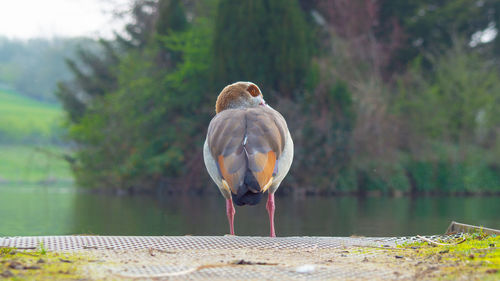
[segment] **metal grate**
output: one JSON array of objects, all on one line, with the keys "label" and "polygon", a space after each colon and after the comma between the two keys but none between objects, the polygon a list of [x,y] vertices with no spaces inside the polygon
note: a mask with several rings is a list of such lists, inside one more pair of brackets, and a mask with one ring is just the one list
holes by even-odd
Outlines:
[{"label": "metal grate", "polygon": [[340,237],[291,237],[281,238],[226,236],[221,237],[207,236],[37,236],[33,237],[14,237],[0,238],[0,246],[20,248],[37,248],[42,243],[45,248],[52,251],[65,251],[91,249],[124,250],[135,250],[148,249],[152,248],[162,250],[185,250],[208,249],[231,249],[252,248],[275,249],[330,248],[336,248],[344,246],[361,245],[359,246],[388,244],[393,245],[398,242],[403,242],[405,238],[368,238],[362,237],[358,238]]},{"label": "metal grate", "polygon": [[[0,238],[0,246],[6,247],[25,248],[37,248],[42,242],[46,249],[53,251],[65,251],[91,249],[124,250],[137,250],[153,248],[163,250],[229,249],[253,248],[274,249],[335,248],[346,246],[379,246],[388,245],[392,246],[408,242],[418,241],[418,237],[303,237],[285,237],[281,238],[232,236],[224,236],[220,237],[214,236],[35,236],[31,237],[10,237]],[[441,235],[425,236],[427,238],[444,241],[461,237],[462,233],[448,236]]]},{"label": "metal grate", "polygon": [[[268,280],[272,279],[281,280],[371,279],[403,279],[412,277],[411,272],[399,269],[395,266],[382,268],[361,261],[366,258],[371,259],[377,253],[368,251],[346,255],[340,253],[345,249],[351,249],[360,246],[392,247],[398,244],[415,241],[416,237],[282,237],[278,238],[260,237],[225,236],[219,237],[207,236],[41,236],[39,237],[10,237],[0,238],[0,247],[13,247],[21,249],[37,249],[43,242],[43,247],[50,251],[88,251],[95,253],[105,253],[105,262],[101,264],[94,264],[90,271],[105,271],[118,278],[124,277],[153,279],[212,280]],[[234,253],[233,257],[249,259],[263,253],[262,257],[278,256],[288,253],[287,259],[282,259],[277,265],[224,266],[192,270],[198,266],[214,261],[214,256],[222,253]],[[297,271],[297,264],[314,262],[314,271]],[[159,256],[152,257],[147,252],[151,249],[166,253],[161,260],[153,260]],[[454,239],[462,234],[450,236],[426,236],[431,239],[442,240]],[[313,261],[319,255],[324,262],[326,255],[336,260],[331,263]],[[137,263],[120,261],[126,256],[133,256]],[[188,272],[179,276],[165,276],[171,274],[175,274],[184,271]],[[225,260],[216,260],[230,265],[230,257]],[[343,255],[352,262],[345,264]]]}]

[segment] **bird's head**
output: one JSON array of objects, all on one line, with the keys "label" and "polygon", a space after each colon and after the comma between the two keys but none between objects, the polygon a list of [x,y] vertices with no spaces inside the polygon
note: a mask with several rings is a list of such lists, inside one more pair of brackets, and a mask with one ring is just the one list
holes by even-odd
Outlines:
[{"label": "bird's head", "polygon": [[252,107],[265,106],[266,104],[263,98],[263,96],[258,86],[253,83],[249,82],[237,82],[227,86],[222,90],[217,99],[216,104],[216,114],[226,109],[237,108],[247,108]]}]

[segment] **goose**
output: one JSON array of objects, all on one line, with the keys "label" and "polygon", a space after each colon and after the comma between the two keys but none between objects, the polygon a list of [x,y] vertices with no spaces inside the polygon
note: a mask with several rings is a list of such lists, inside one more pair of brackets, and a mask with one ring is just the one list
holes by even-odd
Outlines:
[{"label": "goose", "polygon": [[292,164],[294,151],[293,142],[284,117],[265,102],[261,91],[257,85],[251,82],[236,82],[225,87],[217,97],[215,108],[216,113],[209,125],[203,149],[204,162],[210,177],[215,183],[226,200],[226,211],[231,235],[234,235],[234,219],[235,211],[233,201],[237,206],[248,205],[257,205],[261,200],[263,195],[266,191],[268,196],[266,207],[269,216],[270,236],[275,238],[274,219],[275,205],[274,194],[287,174]]}]

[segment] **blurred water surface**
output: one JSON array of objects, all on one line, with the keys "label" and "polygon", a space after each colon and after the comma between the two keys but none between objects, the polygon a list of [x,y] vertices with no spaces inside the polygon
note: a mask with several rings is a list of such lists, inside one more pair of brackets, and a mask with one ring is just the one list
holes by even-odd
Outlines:
[{"label": "blurred water surface", "polygon": [[[113,196],[83,192],[71,187],[9,186],[0,186],[0,236],[85,234],[114,235],[225,235],[228,228],[225,213],[225,203],[222,196]],[[365,198],[349,197],[316,197],[296,198],[289,196],[276,198],[276,229],[278,236],[347,236],[351,235],[374,236],[396,236],[443,233],[451,220],[500,229],[500,197],[423,197],[411,198],[369,197]],[[254,206],[236,207],[235,230],[238,235],[268,235],[268,222],[265,203]]]}]

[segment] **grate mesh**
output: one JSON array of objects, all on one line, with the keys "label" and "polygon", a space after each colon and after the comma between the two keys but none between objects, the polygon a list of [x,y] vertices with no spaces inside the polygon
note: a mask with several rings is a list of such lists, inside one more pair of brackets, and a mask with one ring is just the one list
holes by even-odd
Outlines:
[{"label": "grate mesh", "polygon": [[[370,259],[376,260],[375,253],[369,251],[357,252],[350,250],[359,246],[393,247],[398,244],[415,241],[416,237],[284,237],[277,238],[259,237],[225,236],[220,237],[208,236],[42,236],[38,237],[8,237],[0,238],[0,247],[14,247],[20,249],[37,249],[42,244],[48,251],[89,251],[93,253],[102,253],[110,262],[96,265],[89,271],[105,271],[117,277],[156,279],[209,280],[232,280],[236,279],[255,280],[311,280],[344,279],[405,279],[412,277],[412,272],[398,269],[398,264],[382,267],[363,261]],[[276,257],[280,257],[279,262],[272,265],[263,265],[256,263],[250,266],[234,266],[230,262],[244,257],[245,260],[272,260]],[[450,236],[425,236],[435,240],[456,239],[460,234]],[[306,271],[297,270],[297,266],[313,262],[313,270]],[[214,262],[225,265],[192,270],[201,265]],[[151,250],[157,251],[157,256],[151,255]],[[124,263],[125,256],[133,257]],[[175,275],[184,272],[181,276]]]},{"label": "grate mesh", "polygon": [[91,249],[124,250],[158,249],[165,250],[228,249],[226,250],[246,248],[281,249],[326,248],[336,248],[344,246],[360,245],[358,246],[387,244],[392,245],[405,241],[405,238],[359,238],[337,237],[288,237],[284,238],[252,237],[225,236],[221,237],[207,236],[90,236],[36,236],[34,237],[14,237],[0,238],[0,246],[6,247],[25,248],[37,248],[42,242],[46,249],[53,251],[65,251]]},{"label": "grate mesh", "polygon": [[[42,242],[46,249],[53,251],[65,251],[91,249],[124,250],[139,250],[143,249],[176,250],[217,249],[230,249],[252,248],[275,249],[294,249],[317,248],[326,249],[347,246],[382,246],[387,245],[392,246],[408,242],[418,241],[418,237],[286,237],[278,238],[260,237],[226,236],[219,237],[215,236],[35,236],[31,237],[10,237],[0,238],[0,246],[6,247],[25,248],[37,248]],[[444,241],[461,237],[462,233],[448,236],[438,235],[424,236],[431,239]]]}]

